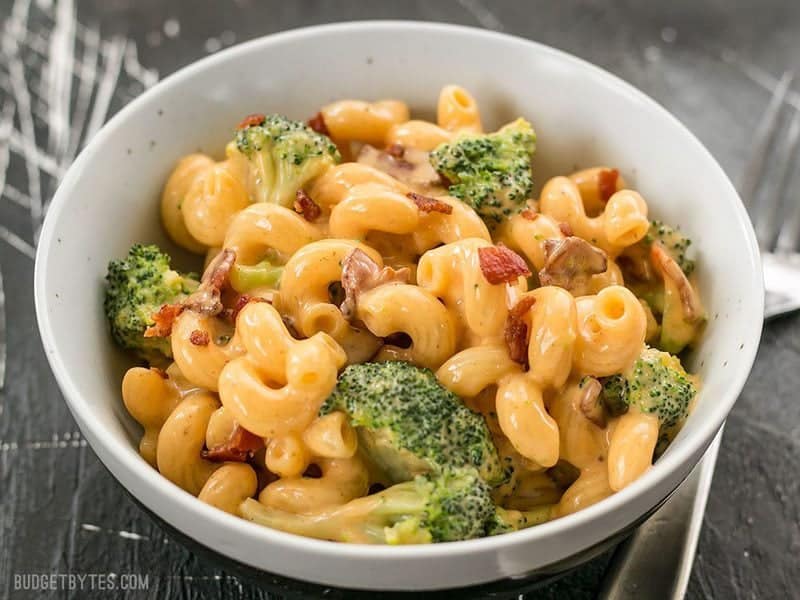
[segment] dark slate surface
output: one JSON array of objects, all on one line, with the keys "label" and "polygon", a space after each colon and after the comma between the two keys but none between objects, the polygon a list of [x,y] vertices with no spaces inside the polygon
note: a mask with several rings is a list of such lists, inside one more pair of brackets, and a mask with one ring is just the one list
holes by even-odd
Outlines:
[{"label": "dark slate surface", "polygon": [[[91,101],[99,120],[111,114],[155,80],[154,68],[161,77],[218,48],[283,29],[325,22],[369,18],[425,19],[498,29],[553,45],[603,66],[651,94],[688,125],[710,149],[735,180],[749,156],[754,131],[776,81],[786,69],[800,68],[800,4],[794,0],[751,2],[717,0],[652,3],[579,1],[495,2],[488,0],[376,2],[273,1],[210,2],[142,0],[96,0],[81,2],[77,8],[79,51],[99,32],[102,52],[84,72],[84,80],[97,70]],[[23,137],[0,126],[0,173],[8,171],[0,209],[0,267],[5,285],[8,353],[6,385],[0,393],[0,589],[2,597],[59,598],[112,597],[139,598],[276,598],[213,564],[203,562],[170,538],[121,491],[80,437],[47,366],[36,331],[33,309],[31,250],[37,225],[35,177],[30,178],[21,154]],[[800,542],[800,404],[797,391],[800,384],[800,317],[794,315],[768,323],[754,371],[728,422],[688,596],[692,598],[798,598]],[[24,72],[31,95],[32,125],[41,151],[28,157],[41,165],[40,197],[46,202],[54,188],[60,166],[68,165],[71,147],[87,135],[88,126],[70,135],[66,149],[47,137],[48,98],[39,95],[42,66],[47,60],[49,36],[59,13],[68,23],[72,3],[61,0],[1,0],[0,17],[5,21],[0,68],[0,125],[23,98],[13,76]],[[149,591],[132,593],[14,592],[14,576],[31,573],[134,573],[148,576]],[[592,598],[607,561],[603,557],[528,598]],[[113,92],[106,112],[100,82],[107,79]],[[795,175],[789,197],[797,201],[800,183]],[[25,134],[26,126],[16,118],[12,128]],[[800,109],[797,92],[788,101]]]}]

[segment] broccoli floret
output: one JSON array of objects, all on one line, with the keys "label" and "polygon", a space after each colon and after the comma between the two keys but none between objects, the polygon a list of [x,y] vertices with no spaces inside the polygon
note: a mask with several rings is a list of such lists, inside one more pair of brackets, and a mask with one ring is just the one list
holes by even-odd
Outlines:
[{"label": "broccoli floret", "polygon": [[243,517],[257,523],[299,535],[337,541],[382,544],[410,544],[465,540],[485,536],[495,522],[495,509],[488,484],[471,468],[441,471],[438,475],[418,475],[414,480],[400,483],[375,494],[353,500],[341,506],[329,507],[300,515],[269,508],[252,499],[246,500],[239,509]]},{"label": "broccoli floret", "polygon": [[124,259],[111,261],[108,266],[107,283],[104,306],[114,340],[122,347],[136,352],[144,358],[151,361],[161,356],[172,357],[169,338],[154,337],[144,338],[144,331],[155,322],[152,317],[162,305],[177,302],[184,298],[198,286],[197,281],[170,268],[170,257],[154,245],[135,244]]},{"label": "broccoli floret", "polygon": [[236,263],[231,270],[230,277],[230,283],[234,290],[240,293],[246,293],[259,288],[277,289],[285,267],[273,265],[269,260],[264,260],[254,265],[245,265]]},{"label": "broccoli floret", "polygon": [[655,242],[660,242],[665,250],[680,267],[687,276],[691,274],[695,267],[695,262],[687,257],[687,253],[688,249],[691,244],[691,240],[680,233],[680,231],[660,221],[652,221],[649,229],[643,241],[648,247]]},{"label": "broccoli floret", "polygon": [[514,213],[523,208],[532,191],[531,159],[535,151],[536,137],[530,123],[523,119],[518,119],[494,133],[485,135],[466,135],[448,143],[443,143],[430,154],[431,163],[435,170],[450,182],[449,193],[472,207],[491,229]]},{"label": "broccoli floret", "polygon": [[542,505],[529,510],[521,511],[496,507],[495,513],[487,529],[487,535],[496,535],[516,531],[534,526],[548,521],[552,518],[552,514],[553,505]]},{"label": "broccoli floret", "polygon": [[614,417],[619,416],[627,412],[629,408],[628,401],[628,381],[622,374],[617,374],[606,377],[600,379],[602,386],[600,397],[604,410],[609,416]]},{"label": "broccoli floret", "polygon": [[334,143],[327,137],[314,131],[303,122],[293,121],[280,115],[270,115],[260,124],[252,124],[237,131],[235,141],[237,149],[248,158],[256,201],[275,203],[287,207],[291,207],[298,189],[340,161],[341,157]]},{"label": "broccoli floret", "polygon": [[505,481],[506,475],[483,417],[467,408],[458,397],[441,385],[431,371],[400,361],[349,365],[340,377],[336,387],[321,409],[322,414],[339,409],[348,415],[359,436],[359,446],[367,456],[384,474],[390,483],[406,481],[421,473],[434,472],[447,468],[474,467],[489,484],[497,485]]},{"label": "broccoli floret", "polygon": [[668,430],[679,424],[687,415],[690,403],[696,394],[696,387],[683,368],[678,358],[668,353],[652,348],[646,348],[628,371],[620,376],[605,378],[603,395],[613,397],[615,402],[622,400],[630,407],[636,407],[643,412],[655,414],[658,418],[662,430]]}]

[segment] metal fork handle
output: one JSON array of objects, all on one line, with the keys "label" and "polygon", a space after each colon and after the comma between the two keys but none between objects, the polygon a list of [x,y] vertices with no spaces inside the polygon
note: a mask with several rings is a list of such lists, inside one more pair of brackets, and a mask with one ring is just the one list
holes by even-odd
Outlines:
[{"label": "metal fork handle", "polygon": [[720,444],[722,433],[721,428],[703,458],[670,499],[616,549],[599,594],[600,599],[619,600],[680,599],[684,597],[689,580]]},{"label": "metal fork handle", "polygon": [[770,318],[800,308],[800,254],[762,253],[762,261],[764,273],[766,293],[765,300],[765,318]]}]

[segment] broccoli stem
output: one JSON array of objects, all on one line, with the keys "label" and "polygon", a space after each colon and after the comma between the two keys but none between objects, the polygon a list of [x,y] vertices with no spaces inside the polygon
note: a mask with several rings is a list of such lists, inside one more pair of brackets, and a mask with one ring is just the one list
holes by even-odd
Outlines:
[{"label": "broccoli stem", "polygon": [[300,515],[268,507],[253,499],[247,499],[240,506],[240,513],[247,520],[276,529],[302,536],[342,542],[387,543],[385,528],[405,519],[421,514],[425,510],[426,499],[418,493],[414,481],[394,486],[386,491],[353,500],[343,505],[323,508],[313,513]]},{"label": "broccoli stem", "polygon": [[230,273],[230,282],[233,289],[240,293],[246,293],[255,289],[264,287],[274,289],[278,287],[284,268],[283,266],[275,266],[266,260],[254,265],[247,265],[235,264]]}]

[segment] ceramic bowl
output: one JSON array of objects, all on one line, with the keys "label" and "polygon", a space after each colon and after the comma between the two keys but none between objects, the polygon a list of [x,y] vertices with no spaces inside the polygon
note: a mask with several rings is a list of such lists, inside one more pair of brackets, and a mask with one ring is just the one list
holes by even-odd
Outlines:
[{"label": "ceramic bowl", "polygon": [[[358,22],[308,28],[268,36],[210,56],[165,79],[124,108],[93,139],[70,168],[54,198],[41,233],[36,263],[35,294],[39,328],[50,364],[84,437],[115,478],[144,506],[188,538],[230,560],[280,576],[353,589],[426,590],[472,585],[555,570],[580,560],[646,516],[675,489],[701,457],[736,400],[754,360],[762,326],[763,288],[757,244],[745,211],[731,183],[713,157],[686,128],[658,104],[623,81],[590,64],[552,48],[510,36],[457,26],[409,22]],[[651,215],[678,225],[694,240],[700,286],[709,314],[708,329],[688,365],[704,380],[694,412],[671,447],[643,477],[619,493],[576,514],[523,531],[485,539],[427,546],[379,547],[340,544],[303,538],[254,525],[205,505],[158,474],[136,453],[140,430],[125,411],[120,396],[121,375],[132,360],[113,346],[102,311],[103,279],[108,259],[123,256],[134,241],[167,244],[160,226],[158,205],[161,187],[179,156],[198,150],[219,156],[241,116],[255,112],[278,112],[305,119],[325,103],[339,98],[402,98],[418,115],[431,116],[440,87],[457,82],[475,94],[488,129],[521,115],[531,120],[539,136],[534,173],[538,186],[550,176],[597,164],[615,165],[648,201]]]}]

